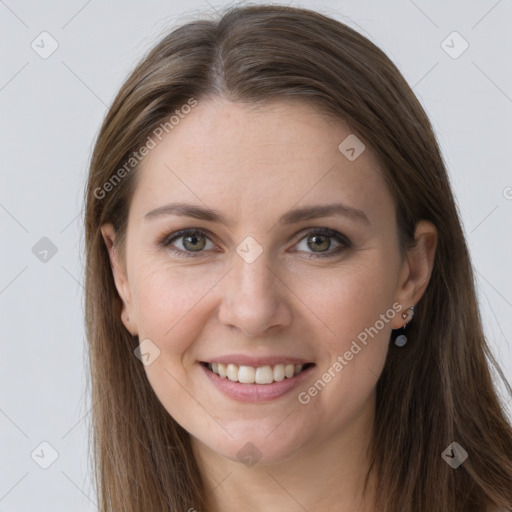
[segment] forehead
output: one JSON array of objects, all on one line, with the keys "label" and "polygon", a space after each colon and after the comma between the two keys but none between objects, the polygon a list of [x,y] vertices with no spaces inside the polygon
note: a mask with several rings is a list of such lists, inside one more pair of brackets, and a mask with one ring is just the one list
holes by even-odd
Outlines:
[{"label": "forehead", "polygon": [[344,122],[321,114],[312,105],[294,100],[252,105],[231,102],[225,99],[216,98],[206,101],[201,101],[187,114],[182,116],[169,133],[150,151],[141,164],[132,206],[138,217],[148,210],[178,200],[206,205],[221,211],[227,208],[236,216],[263,214],[277,214],[296,205],[342,201],[355,207],[372,211],[377,206],[390,208],[392,202],[382,177],[379,163],[368,143],[356,159],[349,159],[342,151],[348,139],[358,152],[362,147]]}]

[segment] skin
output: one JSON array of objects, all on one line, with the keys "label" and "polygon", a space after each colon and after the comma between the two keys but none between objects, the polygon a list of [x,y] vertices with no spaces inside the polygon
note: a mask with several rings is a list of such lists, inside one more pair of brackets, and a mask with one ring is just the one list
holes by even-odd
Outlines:
[{"label": "skin", "polygon": [[[192,445],[210,497],[194,508],[211,511],[332,511],[341,512],[373,510],[374,480],[363,499],[362,482],[368,468],[367,450],[373,426],[376,383],[384,365],[391,332],[407,323],[398,312],[306,406],[298,402],[297,393],[308,389],[349,348],[360,332],[373,325],[396,302],[405,310],[419,302],[431,275],[437,239],[435,226],[422,220],[416,228],[417,246],[403,257],[399,252],[394,204],[382,177],[380,166],[369,144],[357,160],[349,161],[337,147],[351,132],[343,122],[325,118],[305,102],[281,101],[257,108],[218,98],[201,102],[144,158],[130,209],[124,258],[116,249],[113,225],[102,225],[102,233],[110,253],[115,282],[123,303],[122,320],[127,329],[141,340],[149,338],[162,352],[145,370],[151,386],[170,415],[191,434]],[[249,404],[228,398],[209,382],[198,362],[233,353],[256,355],[293,355],[315,363],[314,371],[300,387],[275,400]],[[293,208],[339,201],[364,211],[370,223],[334,215],[285,226],[277,220]],[[232,221],[232,225],[170,215],[146,219],[148,211],[178,200],[217,209]],[[202,228],[210,232],[199,240],[200,256],[180,259],[156,240],[184,228]],[[319,250],[308,246],[308,229],[327,227],[347,236],[353,244],[335,255],[339,243],[333,238],[322,238]],[[264,251],[249,264],[235,250],[247,236],[252,236]],[[252,468],[241,463],[236,454],[248,441],[257,447],[262,457]],[[193,253],[194,244],[183,246],[184,238],[173,240],[173,247]],[[308,258],[322,252],[334,254],[330,257]]]}]

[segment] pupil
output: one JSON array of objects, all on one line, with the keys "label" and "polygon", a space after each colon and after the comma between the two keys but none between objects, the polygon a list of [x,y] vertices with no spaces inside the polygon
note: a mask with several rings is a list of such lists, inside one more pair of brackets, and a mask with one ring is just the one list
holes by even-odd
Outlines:
[{"label": "pupil", "polygon": [[[184,238],[184,243],[186,248],[188,247],[185,245],[191,241],[192,241],[192,250],[196,249],[198,248],[197,243],[199,239],[200,238],[196,235],[189,235]],[[203,247],[199,246],[199,250],[200,249]]]},{"label": "pupil", "polygon": [[314,248],[321,248],[322,243],[322,239],[324,240],[323,245],[324,245],[323,249],[328,249],[329,247],[329,243],[328,238],[323,235],[314,235],[312,236]]}]

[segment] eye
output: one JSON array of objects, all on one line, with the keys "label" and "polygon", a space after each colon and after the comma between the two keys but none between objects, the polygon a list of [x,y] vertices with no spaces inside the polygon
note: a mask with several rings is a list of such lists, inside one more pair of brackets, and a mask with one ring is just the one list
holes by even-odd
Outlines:
[{"label": "eye", "polygon": [[[196,252],[199,255],[206,246],[206,240],[209,240],[204,231],[199,229],[187,229],[172,234],[164,239],[161,244],[172,251],[177,257],[196,257]],[[182,239],[179,244],[182,248],[178,248],[173,245],[174,241]],[[210,241],[213,247],[214,244]]]},{"label": "eye", "polygon": [[[204,252],[203,249],[214,249],[215,245],[210,240],[205,231],[201,229],[186,229],[171,234],[158,243],[162,246],[169,250],[177,256],[183,258],[198,257]],[[305,239],[306,247],[314,252],[309,253],[309,257],[332,257],[339,254],[344,250],[351,247],[353,245],[346,236],[334,230],[327,228],[315,228],[308,231],[305,236],[301,239],[298,245]],[[338,245],[334,250],[330,250],[332,243],[333,238]],[[181,239],[178,244],[181,248],[173,244]],[[208,240],[212,246],[207,247]],[[308,252],[302,250],[299,252]]]},{"label": "eye", "polygon": [[[353,245],[346,236],[334,230],[327,228],[316,228],[309,231],[300,241],[305,240],[305,246],[314,252],[308,255],[313,258],[320,257],[332,257],[337,255],[346,249],[351,247]],[[334,239],[338,245],[334,250],[328,251],[331,247],[332,243],[332,239]]]}]

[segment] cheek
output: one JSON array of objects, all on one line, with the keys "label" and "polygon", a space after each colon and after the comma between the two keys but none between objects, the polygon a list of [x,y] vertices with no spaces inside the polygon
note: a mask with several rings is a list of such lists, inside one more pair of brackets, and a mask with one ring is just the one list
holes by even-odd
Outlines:
[{"label": "cheek", "polygon": [[[159,356],[149,365],[144,368],[149,382],[156,395],[171,416],[189,431],[194,431],[195,424],[194,418],[203,417],[204,411],[193,398],[198,394],[193,391],[193,380],[188,372],[195,359],[189,355],[195,342],[201,335],[208,317],[208,312],[204,309],[208,302],[207,291],[212,289],[222,276],[213,271],[209,272],[201,271],[200,266],[184,268],[170,267],[166,262],[152,265],[145,263],[137,275],[134,300],[139,330],[139,340],[150,339],[156,344],[160,351]],[[203,423],[213,430],[217,426],[210,416],[206,415]]]},{"label": "cheek", "polygon": [[[298,283],[303,287],[296,292],[307,298],[306,303],[320,321],[315,320],[316,325],[315,340],[320,344],[323,355],[319,368],[319,376],[322,381],[315,389],[305,390],[312,398],[311,402],[319,414],[321,410],[329,410],[337,416],[347,414],[362,405],[371,393],[383,368],[387,354],[393,318],[399,314],[393,307],[396,277],[395,269],[396,263],[382,255],[382,251],[368,253],[356,264],[336,269],[322,275],[317,273],[314,280],[305,278]],[[333,404],[344,403],[343,411],[333,410]]]},{"label": "cheek", "polygon": [[[394,263],[383,255],[382,250],[371,249],[361,253],[358,258],[330,267],[310,267],[307,271],[291,272],[284,279],[290,293],[284,296],[292,310],[294,321],[289,328],[299,339],[303,347],[310,345],[318,363],[318,379],[325,375],[325,387],[318,386],[311,391],[308,406],[298,401],[299,392],[308,393],[312,388],[297,389],[293,401],[293,407],[299,407],[304,432],[317,431],[319,421],[324,431],[335,430],[350,422],[351,418],[368,402],[385,360],[391,324],[387,323],[375,334],[368,332],[393,304]],[[184,389],[204,403],[200,390],[195,388],[193,379],[188,371],[194,361],[194,343],[202,337],[207,340],[206,330],[210,321],[214,330],[220,328],[215,313],[223,298],[222,293],[223,277],[229,269],[225,266],[203,265],[174,265],[146,261],[137,268],[133,297],[139,328],[139,339],[153,339],[160,349],[162,356],[145,369],[150,383],[160,401],[171,415],[187,430],[193,432],[218,431],[218,426],[190,396]],[[332,366],[337,360],[343,369],[339,372]],[[366,343],[360,341],[366,333]],[[200,427],[196,420],[202,418]]]},{"label": "cheek", "polygon": [[186,268],[172,267],[162,262],[141,264],[136,280],[134,299],[140,339],[147,338],[154,340],[161,349],[173,354],[182,354],[200,333],[206,321],[202,307],[209,291],[215,287],[222,275],[212,269],[207,271],[199,265]]},{"label": "cheek", "polygon": [[[382,256],[382,252],[373,251],[366,254],[353,264],[341,265],[337,268],[322,273],[317,271],[314,275],[302,277],[294,288],[294,292],[309,306],[310,310],[314,312],[334,341],[334,346],[339,343],[342,348],[347,340],[355,338],[361,331],[374,325],[376,321],[392,307],[394,300],[396,278],[395,263]],[[386,328],[382,330],[389,332],[392,326],[386,322]]]},{"label": "cheek", "polygon": [[[289,285],[296,297],[290,296],[291,307],[300,309],[301,320],[309,318],[309,327],[315,330],[317,339],[323,339],[322,348],[329,352],[342,350],[349,340],[353,339],[366,328],[373,326],[381,314],[391,307],[393,301],[394,263],[381,248],[367,250],[355,255],[352,261],[340,263],[338,267],[322,268],[313,268],[307,272],[296,272],[291,276]],[[213,312],[208,295],[216,295],[219,303],[223,299],[215,293],[215,286],[220,284],[227,268],[210,265],[206,271],[204,264],[183,266],[173,265],[161,260],[149,261],[145,259],[136,268],[133,300],[138,321],[140,339],[153,339],[162,349],[175,354],[183,354],[186,350],[201,333]]]}]

